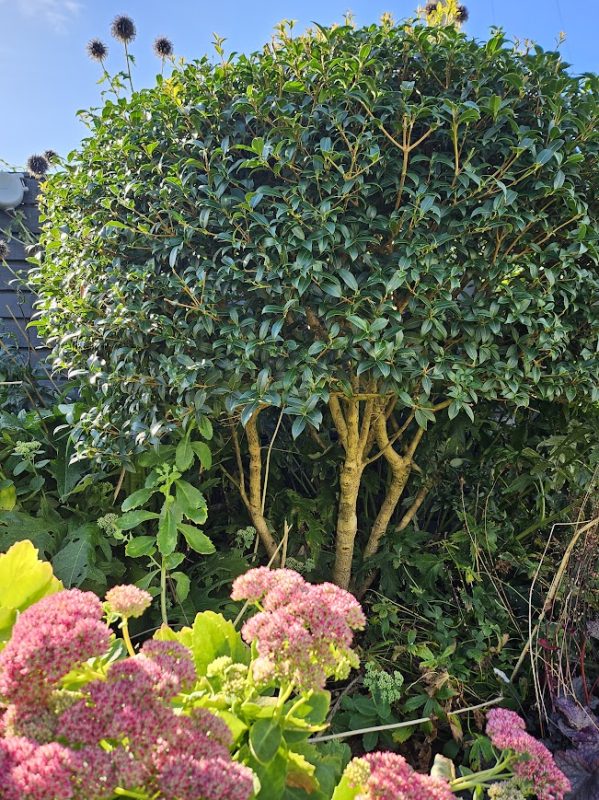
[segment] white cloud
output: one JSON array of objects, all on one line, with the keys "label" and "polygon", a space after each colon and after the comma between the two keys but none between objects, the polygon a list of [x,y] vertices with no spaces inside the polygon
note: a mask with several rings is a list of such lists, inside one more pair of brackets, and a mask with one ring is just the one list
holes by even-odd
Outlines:
[{"label": "white cloud", "polygon": [[64,31],[69,20],[79,12],[82,4],[77,0],[0,0],[0,5],[8,2],[18,9],[24,15],[31,18],[37,17],[42,18],[56,31]]}]

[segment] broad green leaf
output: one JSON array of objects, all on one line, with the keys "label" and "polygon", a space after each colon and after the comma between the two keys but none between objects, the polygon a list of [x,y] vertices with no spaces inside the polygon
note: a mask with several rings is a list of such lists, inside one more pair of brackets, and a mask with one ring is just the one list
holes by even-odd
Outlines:
[{"label": "broad green leaf", "polygon": [[159,515],[158,513],[144,510],[138,510],[134,511],[129,511],[121,516],[116,523],[118,528],[123,531],[130,530],[149,520],[158,519]]},{"label": "broad green leaf", "polygon": [[12,481],[6,486],[0,488],[0,511],[12,511],[16,504],[17,494],[15,485]]},{"label": "broad green leaf", "polygon": [[169,555],[175,551],[177,545],[178,531],[177,519],[173,507],[165,503],[161,512],[158,525],[158,533],[156,539],[159,552],[164,556]]},{"label": "broad green leaf", "polygon": [[213,434],[213,428],[211,420],[205,416],[201,416],[198,422],[198,428],[201,435],[208,441],[212,440]]},{"label": "broad green leaf", "polygon": [[277,752],[282,741],[282,730],[279,723],[271,719],[258,719],[252,725],[250,729],[249,740],[250,748],[253,756],[262,764],[267,764],[273,760]]},{"label": "broad green leaf", "polygon": [[197,615],[191,630],[191,645],[198,674],[205,675],[207,667],[212,661],[221,656],[230,656],[235,663],[249,663],[249,649],[243,642],[240,635],[231,622],[226,620],[222,615],[211,611],[204,611]]},{"label": "broad green leaf", "polygon": [[67,588],[78,587],[87,579],[95,560],[95,553],[92,530],[90,526],[83,526],[74,532],[72,536],[52,558],[52,563],[55,574],[59,577]]},{"label": "broad green leaf", "polygon": [[156,490],[152,488],[142,488],[129,495],[123,502],[121,508],[123,512],[126,512],[137,508],[146,504],[149,499],[154,493]]},{"label": "broad green leaf", "polygon": [[352,785],[344,773],[332,796],[332,800],[354,800],[359,794],[363,793],[366,787]]},{"label": "broad green leaf", "polygon": [[38,551],[30,541],[23,540],[12,545],[6,553],[0,555],[0,642],[7,640],[17,615],[46,595],[53,594],[62,589],[64,585],[54,576],[51,564],[39,559]]},{"label": "broad green leaf", "polygon": [[212,454],[208,445],[203,442],[196,442],[191,443],[194,452],[199,459],[203,469],[208,470],[212,467]]},{"label": "broad green leaf", "polygon": [[190,579],[187,574],[179,571],[170,572],[170,577],[174,579],[177,598],[181,603],[185,601],[189,594],[191,584]]},{"label": "broad green leaf", "polygon": [[156,540],[154,536],[139,536],[130,540],[125,547],[125,551],[127,555],[133,558],[148,555],[153,552],[156,546]]},{"label": "broad green leaf", "polygon": [[191,525],[184,523],[179,523],[178,528],[185,538],[189,547],[199,554],[207,555],[215,552],[215,546],[206,534],[199,529]]},{"label": "broad green leaf", "polygon": [[178,443],[176,450],[175,461],[177,469],[182,473],[186,472],[192,465],[194,460],[194,451],[188,437],[186,436]]},{"label": "broad green leaf", "polygon": [[202,493],[195,487],[186,481],[180,479],[175,482],[177,502],[184,514],[198,524],[203,524],[207,518],[207,506],[206,501]]}]

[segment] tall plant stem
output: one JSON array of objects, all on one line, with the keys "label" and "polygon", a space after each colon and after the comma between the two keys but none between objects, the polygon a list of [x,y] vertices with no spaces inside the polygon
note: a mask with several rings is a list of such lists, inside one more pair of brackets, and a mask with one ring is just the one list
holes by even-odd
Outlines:
[{"label": "tall plant stem", "polygon": [[133,87],[131,71],[130,66],[130,60],[129,56],[127,43],[125,41],[124,46],[128,78],[130,86],[132,92],[134,91]]},{"label": "tall plant stem", "polygon": [[132,658],[136,655],[130,636],[128,625],[128,619],[124,618],[121,624],[121,629],[124,643],[129,654]]},{"label": "tall plant stem", "polygon": [[277,544],[268,526],[264,512],[263,502],[265,498],[262,491],[263,482],[262,475],[262,456],[257,422],[260,411],[258,410],[252,416],[245,427],[248,447],[249,463],[249,477],[246,485],[245,473],[237,431],[232,428],[232,438],[235,451],[239,475],[238,487],[242,500],[250,515],[252,522],[265,549],[270,559],[276,558],[277,552]]},{"label": "tall plant stem", "polygon": [[166,603],[167,583],[167,570],[165,557],[162,557],[161,565],[160,584],[160,595],[161,613],[162,623],[168,626],[168,619]]}]

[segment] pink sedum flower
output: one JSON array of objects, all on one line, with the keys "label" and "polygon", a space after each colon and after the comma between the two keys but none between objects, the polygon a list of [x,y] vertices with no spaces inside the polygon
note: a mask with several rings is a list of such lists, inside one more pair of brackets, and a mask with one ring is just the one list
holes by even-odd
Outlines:
[{"label": "pink sedum flower", "polygon": [[354,760],[348,765],[345,775],[350,787],[360,789],[355,800],[456,800],[448,782],[415,772],[402,756],[387,752],[376,752]]},{"label": "pink sedum flower", "polygon": [[105,597],[110,611],[124,618],[134,618],[142,616],[145,611],[151,606],[152,598],[148,592],[133,585],[120,585],[114,587],[107,592]]},{"label": "pink sedum flower", "polygon": [[109,647],[110,629],[101,621],[103,613],[101,603],[93,593],[73,589],[45,597],[22,613],[14,626],[11,639],[0,655],[0,696],[9,701],[31,706],[46,705],[51,694],[59,682],[73,667],[91,658],[103,655]]},{"label": "pink sedum flower", "polygon": [[295,683],[301,690],[322,689],[328,676],[344,677],[357,660],[351,648],[354,630],[364,627],[365,618],[359,602],[348,592],[332,584],[310,585],[297,573],[291,570],[272,570],[263,567],[249,571],[234,581],[232,599],[256,601],[263,610],[245,623],[241,634],[247,643],[255,642],[259,657],[253,664],[254,679],[259,683],[274,679]]},{"label": "pink sedum flower", "polygon": [[249,800],[253,793],[253,775],[249,769],[235,762],[216,759],[197,759],[187,753],[166,761],[159,775],[158,781],[161,791],[161,796],[168,800],[240,800]]},{"label": "pink sedum flower", "polygon": [[164,672],[169,673],[175,677],[178,685],[178,691],[185,690],[191,690],[197,681],[195,666],[190,650],[180,643],[173,641],[148,640],[142,645],[141,656],[150,660],[159,666]]},{"label": "pink sedum flower", "polygon": [[494,746],[499,749],[512,751],[519,757],[512,767],[514,774],[521,780],[529,783],[534,789],[539,800],[562,800],[571,788],[568,779],[557,767],[549,750],[539,741],[526,732],[524,720],[515,712],[505,709],[492,709],[487,716],[487,734]]}]

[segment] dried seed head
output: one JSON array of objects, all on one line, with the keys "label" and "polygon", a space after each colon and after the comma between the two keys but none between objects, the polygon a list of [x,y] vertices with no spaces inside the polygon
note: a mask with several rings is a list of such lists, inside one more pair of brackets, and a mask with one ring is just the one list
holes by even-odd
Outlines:
[{"label": "dried seed head", "polygon": [[0,238],[0,261],[7,260],[10,253],[10,249],[8,243],[4,240]]},{"label": "dried seed head", "polygon": [[425,7],[425,11],[427,15],[432,13],[436,11],[439,4],[438,1],[432,0],[432,1],[427,3]]},{"label": "dried seed head", "polygon": [[45,156],[41,155],[31,155],[27,162],[27,168],[30,175],[35,178],[39,179],[45,175],[49,168],[49,163]]},{"label": "dried seed head", "polygon": [[44,158],[50,163],[57,161],[59,157],[57,152],[53,150],[49,149],[45,151],[44,152]]},{"label": "dried seed head", "polygon": [[87,52],[89,57],[93,60],[101,62],[107,57],[108,52],[108,48],[101,40],[97,39],[92,39],[87,46]]},{"label": "dried seed head", "polygon": [[159,37],[154,41],[153,48],[154,52],[157,57],[164,59],[172,56],[174,51],[172,41],[165,37]]},{"label": "dried seed head", "polygon": [[125,44],[130,42],[136,37],[136,29],[133,20],[129,17],[123,15],[119,15],[114,20],[111,27],[111,32],[113,37]]},{"label": "dried seed head", "polygon": [[459,5],[457,9],[456,19],[459,23],[463,23],[467,21],[469,17],[469,13],[467,7],[464,5]]}]

